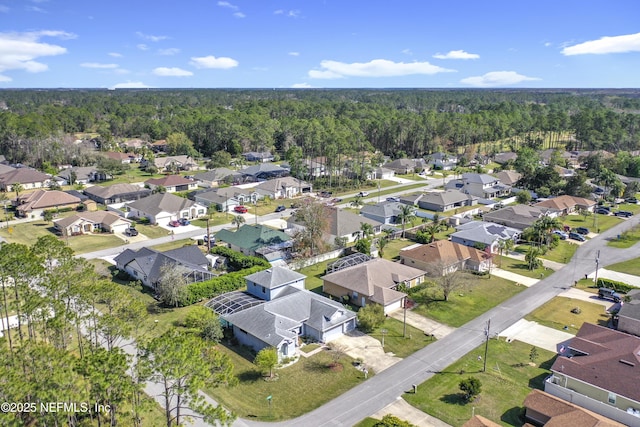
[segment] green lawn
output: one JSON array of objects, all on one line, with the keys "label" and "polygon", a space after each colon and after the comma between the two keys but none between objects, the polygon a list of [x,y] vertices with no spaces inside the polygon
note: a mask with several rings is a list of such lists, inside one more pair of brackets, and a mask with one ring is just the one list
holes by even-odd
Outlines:
[{"label": "green lawn", "polygon": [[[498,340],[489,340],[486,372],[481,372],[485,360],[478,360],[478,355],[484,355],[484,345],[475,349],[453,364],[418,386],[417,393],[408,392],[403,395],[404,399],[417,408],[455,427],[461,426],[471,418],[472,414],[481,415],[497,423],[507,426],[521,426],[524,421],[521,417],[523,401],[532,388],[543,389],[544,378],[550,374],[549,369],[555,358],[554,354],[543,349],[537,348],[539,356],[536,361],[539,365],[531,366],[529,356],[532,346],[516,341],[509,343]],[[482,386],[482,393],[471,403],[463,402],[458,385],[460,381],[472,376],[478,378]]]},{"label": "green lawn", "polygon": [[196,244],[196,242],[190,239],[187,240],[183,239],[178,239],[173,241],[161,244],[156,245],[151,247],[153,249],[162,252],[170,250],[179,248],[185,246],[190,246]]},{"label": "green lawn", "polygon": [[322,285],[323,285],[321,277],[325,275],[326,269],[326,265],[337,260],[337,259],[332,259],[319,263],[315,264],[311,266],[300,269],[298,272],[307,276],[305,280],[305,288],[312,291],[317,293],[322,294]]},{"label": "green lawn", "polygon": [[[546,254],[540,256],[540,258],[565,264],[571,261],[571,259],[578,248],[578,245],[568,240],[559,241],[558,247],[548,250]],[[519,244],[514,250],[522,254],[526,254],[529,248],[530,244]]]},{"label": "green lawn", "polygon": [[581,215],[570,215],[563,218],[563,223],[572,227],[572,228],[581,227],[587,227],[593,232],[598,232],[598,228],[602,232],[624,221],[621,219],[612,215],[592,214],[585,219],[585,217]]},{"label": "green lawn", "polygon": [[400,238],[398,239],[390,240],[384,248],[384,253],[382,257],[388,260],[395,260],[399,259],[399,254],[402,248],[403,249],[416,243],[407,239]]},{"label": "green lawn", "polygon": [[382,330],[385,330],[384,337],[384,348],[385,352],[392,352],[396,357],[404,358],[419,350],[434,341],[426,336],[423,331],[407,324],[406,327],[406,335],[403,335],[404,322],[391,317],[387,317],[382,325],[368,335],[382,342]]},{"label": "green lawn", "polygon": [[640,276],[640,258],[634,259],[606,266],[606,269],[616,271],[633,275]]},{"label": "green lawn", "polygon": [[[235,367],[234,372],[241,382],[236,387],[230,388],[221,387],[203,390],[227,408],[233,411],[240,417],[263,421],[275,421],[294,418],[309,412],[364,381],[363,373],[352,366],[353,360],[348,357],[340,358],[341,369],[330,369],[331,358],[327,351],[322,351],[308,358],[301,357],[297,362],[285,368],[277,369],[278,379],[274,381],[265,381],[259,371],[251,362],[254,356],[241,348],[227,348],[220,345],[219,349],[230,356]],[[266,401],[266,396],[272,396],[271,405]]]},{"label": "green lawn", "polygon": [[[584,322],[606,326],[610,317],[605,311],[604,306],[599,304],[585,301],[562,297],[556,297],[535,310],[524,318],[528,320],[537,322],[542,325],[574,334],[576,334]],[[580,314],[575,314],[570,311],[575,308],[580,308]]]},{"label": "green lawn", "polygon": [[167,236],[169,232],[168,230],[157,225],[136,224],[135,227],[139,232],[141,234],[151,239],[154,239]]},{"label": "green lawn", "polygon": [[637,226],[625,232],[624,232],[615,239],[609,241],[607,245],[612,247],[624,249],[629,248],[635,244],[640,241],[640,227]]},{"label": "green lawn", "polygon": [[446,302],[442,300],[442,292],[436,287],[429,287],[417,293],[411,293],[411,297],[419,304],[414,310],[421,315],[454,327],[459,327],[483,313],[524,290],[525,286],[516,286],[514,282],[494,276],[477,276],[465,271],[462,277],[467,284],[464,288],[452,293]]},{"label": "green lawn", "polygon": [[528,277],[538,279],[544,278],[552,274],[554,271],[543,267],[532,270],[529,270],[526,262],[521,260],[503,256],[502,257],[498,255],[494,259],[494,265],[504,270]]}]

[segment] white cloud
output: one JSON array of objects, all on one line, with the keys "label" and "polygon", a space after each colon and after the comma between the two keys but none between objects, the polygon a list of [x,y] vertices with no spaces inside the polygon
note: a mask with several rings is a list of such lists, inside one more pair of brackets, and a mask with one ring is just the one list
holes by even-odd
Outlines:
[{"label": "white cloud", "polygon": [[291,84],[291,88],[312,88],[315,86],[313,86],[308,83],[297,83],[292,85]]},{"label": "white cloud", "polygon": [[166,49],[158,49],[158,51],[157,51],[159,55],[168,56],[176,55],[176,54],[180,53],[180,49],[178,48],[168,48]]},{"label": "white cloud", "polygon": [[476,54],[469,53],[463,50],[452,50],[445,54],[438,53],[432,56],[438,59],[460,59],[464,60],[471,59],[478,59],[480,56]]},{"label": "white cloud", "polygon": [[293,52],[288,52],[288,55],[292,56],[296,56],[296,57],[300,55],[300,54],[301,53],[297,52],[291,51]]},{"label": "white cloud", "polygon": [[140,32],[136,32],[136,35],[142,39],[154,42],[158,42],[170,38],[167,36],[162,36],[150,35]]},{"label": "white cloud", "polygon": [[159,67],[152,70],[155,75],[166,77],[182,77],[191,76],[194,74],[190,71],[175,67]]},{"label": "white cloud", "polygon": [[9,82],[13,80],[10,77],[2,75],[1,73],[0,75],[0,82]]},{"label": "white cloud", "polygon": [[239,65],[238,61],[228,57],[219,57],[217,58],[212,55],[202,57],[191,57],[191,65],[197,68],[222,69],[227,69],[236,67]]},{"label": "white cloud", "polygon": [[273,12],[277,15],[282,15],[287,17],[296,18],[300,15],[300,11],[298,10],[289,10],[287,11],[280,9]]},{"label": "white cloud", "polygon": [[116,68],[118,69],[114,69],[114,73],[119,75],[123,75],[131,73],[130,72],[129,70],[120,68]]},{"label": "white cloud", "polygon": [[498,87],[517,84],[526,81],[533,81],[542,80],[539,78],[525,76],[513,71],[496,71],[487,73],[482,76],[475,76],[462,79],[460,82],[466,84],[476,87]]},{"label": "white cloud", "polygon": [[[49,67],[45,64],[35,60],[45,56],[55,56],[67,53],[67,49],[61,46],[41,42],[40,39],[44,37],[54,37],[62,39],[70,39],[75,37],[75,35],[61,31],[42,31],[19,33],[0,33],[0,73],[11,70],[22,70],[33,73],[46,71]],[[10,81],[11,79],[6,76],[1,76],[2,81]]]},{"label": "white cloud", "polygon": [[552,43],[550,42],[545,42],[544,45],[546,47],[551,47],[552,45]]},{"label": "white cloud", "polygon": [[8,6],[4,5],[0,5],[0,13],[7,13],[11,10],[10,9]]},{"label": "white cloud", "polygon": [[140,50],[145,51],[149,50],[149,47],[145,44],[139,44],[135,46]]},{"label": "white cloud", "polygon": [[217,4],[218,6],[231,9],[234,10],[238,10],[238,6],[232,4],[226,1],[218,1]]},{"label": "white cloud", "polygon": [[409,55],[413,55],[413,52],[409,49],[405,49],[401,51],[404,54]]},{"label": "white cloud", "polygon": [[119,58],[123,56],[122,54],[115,52],[111,52],[107,54],[110,55],[108,56]]},{"label": "white cloud", "polygon": [[237,12],[233,13],[233,16],[237,18],[244,18],[247,16],[244,13],[240,12]]},{"label": "white cloud", "polygon": [[105,69],[114,69],[118,68],[118,64],[109,63],[111,64],[95,63],[83,63],[79,65],[82,67],[88,68]]},{"label": "white cloud", "polygon": [[47,13],[47,11],[39,7],[35,6],[27,6],[26,5],[25,10],[31,12],[43,13]]},{"label": "white cloud", "polygon": [[112,86],[111,85],[111,89],[115,89],[138,88],[150,88],[152,87],[147,85],[142,82],[135,82],[127,81],[129,82],[119,83]]},{"label": "white cloud", "polygon": [[427,62],[413,62],[409,63],[397,62],[381,59],[377,59],[366,63],[352,63],[350,64],[336,61],[326,60],[321,61],[322,70],[311,70],[308,74],[311,78],[328,79],[341,78],[353,76],[356,77],[387,77],[411,75],[419,74],[426,75],[430,75],[443,72],[454,72],[455,70],[448,69],[433,65]]},{"label": "white cloud", "polygon": [[597,40],[593,40],[566,47],[562,49],[561,53],[568,56],[572,55],[591,54],[625,53],[630,52],[640,52],[640,33],[631,34],[618,36],[606,36]]}]

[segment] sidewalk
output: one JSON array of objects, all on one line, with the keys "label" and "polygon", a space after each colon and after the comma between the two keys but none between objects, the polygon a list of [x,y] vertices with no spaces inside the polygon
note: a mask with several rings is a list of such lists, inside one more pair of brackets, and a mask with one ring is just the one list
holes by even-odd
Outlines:
[{"label": "sidewalk", "polygon": [[[605,278],[625,283],[632,286],[640,288],[640,277],[638,276],[628,274],[601,268],[598,271],[598,278]],[[589,273],[588,278],[594,279],[596,273],[594,272],[590,274]]]},{"label": "sidewalk", "polygon": [[491,274],[517,283],[529,287],[534,285],[540,280],[538,279],[532,278],[501,269],[496,267],[491,267]]},{"label": "sidewalk", "polygon": [[[436,339],[440,339],[446,336],[455,330],[455,328],[437,322],[420,315],[410,310],[407,310],[406,317],[407,324],[421,330],[426,334],[433,335]],[[404,310],[396,310],[390,316],[400,321],[404,321]]]}]

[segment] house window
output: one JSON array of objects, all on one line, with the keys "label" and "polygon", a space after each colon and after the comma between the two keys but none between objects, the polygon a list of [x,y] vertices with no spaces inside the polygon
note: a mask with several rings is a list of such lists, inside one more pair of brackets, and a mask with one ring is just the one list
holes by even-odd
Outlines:
[{"label": "house window", "polygon": [[136,278],[138,275],[138,274],[136,270],[133,270],[133,274]]},{"label": "house window", "polygon": [[613,393],[609,393],[608,396],[608,403],[614,405],[616,404],[616,395]]},{"label": "house window", "polygon": [[265,294],[266,292],[266,288],[263,286],[261,286],[262,293]]}]

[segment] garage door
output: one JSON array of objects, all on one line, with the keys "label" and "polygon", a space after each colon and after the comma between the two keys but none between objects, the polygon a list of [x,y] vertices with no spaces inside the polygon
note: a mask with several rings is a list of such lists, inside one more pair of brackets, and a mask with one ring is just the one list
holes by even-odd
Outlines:
[{"label": "garage door", "polygon": [[111,230],[115,233],[122,233],[128,228],[129,224],[127,223],[123,223],[121,224],[112,224],[111,226]]},{"label": "garage door", "polygon": [[392,312],[396,310],[401,308],[401,300],[398,301],[390,304],[384,307],[384,313],[387,314]]},{"label": "garage door", "polygon": [[333,340],[342,336],[342,325],[341,325],[325,332],[324,335],[324,341],[327,342]]}]

